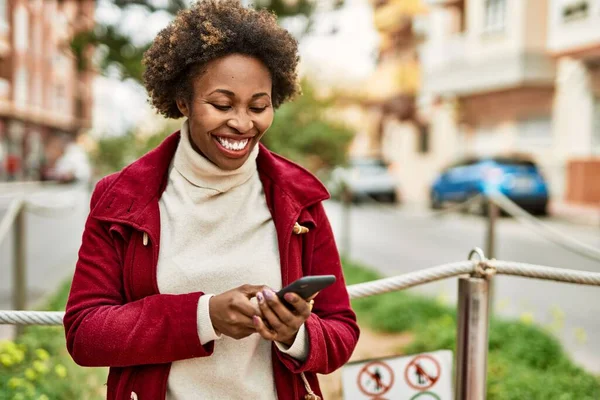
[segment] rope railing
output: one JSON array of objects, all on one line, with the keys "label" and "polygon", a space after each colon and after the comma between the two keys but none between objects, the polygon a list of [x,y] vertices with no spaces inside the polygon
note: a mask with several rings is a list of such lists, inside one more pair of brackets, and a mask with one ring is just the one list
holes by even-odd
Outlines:
[{"label": "rope railing", "polygon": [[566,249],[572,252],[596,261],[600,261],[600,249],[594,247],[574,239],[549,226],[525,211],[505,195],[497,191],[493,191],[486,196],[499,207],[514,218],[519,222],[531,228],[537,233],[553,243]]},{"label": "rope railing", "polygon": [[[507,261],[481,259],[443,264],[422,270],[396,276],[348,286],[348,291],[351,299],[357,299],[404,289],[440,280],[468,274],[481,277],[490,277],[494,275],[505,275],[516,276],[567,283],[596,286],[600,286],[600,273],[574,270]],[[64,312],[22,311],[0,311],[0,324],[21,325],[61,325]]]}]

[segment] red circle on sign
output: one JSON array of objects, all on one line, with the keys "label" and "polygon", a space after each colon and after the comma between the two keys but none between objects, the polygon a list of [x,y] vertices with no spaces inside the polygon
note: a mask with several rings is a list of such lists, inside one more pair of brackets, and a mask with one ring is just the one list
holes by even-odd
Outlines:
[{"label": "red circle on sign", "polygon": [[[438,361],[434,358],[428,355],[419,355],[412,360],[407,366],[404,373],[405,379],[408,385],[412,388],[416,390],[422,391],[431,388],[439,379],[441,373],[441,369]],[[427,360],[432,361],[437,371],[437,376],[432,376],[426,371],[423,368],[418,362],[420,360]],[[426,382],[419,386],[412,383],[409,377],[409,372],[411,369],[411,367],[415,367],[417,375],[420,379],[422,378],[428,382]]]},{"label": "red circle on sign", "polygon": [[[394,381],[394,374],[392,369],[386,364],[382,362],[378,361],[374,361],[365,365],[360,371],[357,378],[358,387],[360,391],[364,394],[368,396],[379,396],[388,392],[392,388]],[[377,386],[382,388],[380,391],[372,391],[364,387],[360,377],[367,375],[369,379],[374,380]],[[386,385],[381,382],[381,377],[376,368],[373,372],[373,368],[378,366],[389,372],[390,379],[390,383]]]}]

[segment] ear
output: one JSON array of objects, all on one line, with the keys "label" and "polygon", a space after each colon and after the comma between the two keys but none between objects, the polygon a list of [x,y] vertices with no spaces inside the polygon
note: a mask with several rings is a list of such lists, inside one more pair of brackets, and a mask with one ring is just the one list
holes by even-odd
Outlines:
[{"label": "ear", "polygon": [[180,98],[178,98],[177,100],[176,98],[176,103],[179,110],[185,117],[189,117],[189,108],[186,101],[184,99]]}]

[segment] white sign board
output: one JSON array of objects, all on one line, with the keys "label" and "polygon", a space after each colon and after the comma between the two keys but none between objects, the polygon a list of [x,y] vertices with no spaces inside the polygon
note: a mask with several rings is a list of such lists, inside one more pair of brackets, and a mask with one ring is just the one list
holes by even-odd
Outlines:
[{"label": "white sign board", "polygon": [[449,349],[429,353],[419,354],[411,356],[395,357],[348,363],[342,369],[342,382],[344,399],[351,400],[452,400],[452,353]]}]

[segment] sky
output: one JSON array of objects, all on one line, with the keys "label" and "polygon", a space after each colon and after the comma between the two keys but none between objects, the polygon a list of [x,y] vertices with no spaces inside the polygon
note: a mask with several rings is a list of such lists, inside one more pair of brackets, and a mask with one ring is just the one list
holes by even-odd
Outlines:
[{"label": "sky", "polygon": [[[372,22],[372,12],[368,0],[347,0],[342,10],[327,13],[319,12],[315,17],[315,33],[304,37],[300,40],[301,71],[321,82],[334,85],[355,84],[367,78],[373,71],[378,38]],[[95,94],[93,131],[94,136],[120,134],[152,115],[152,110],[148,104],[145,90],[135,83],[129,82],[122,82],[114,78],[98,77],[93,85]],[[166,14],[147,14],[143,12],[132,13],[123,24],[125,30],[132,33],[134,38],[141,43],[150,41],[170,21]],[[118,16],[118,11],[108,2],[100,2],[97,12],[97,20],[102,21],[114,21]],[[288,27],[293,30],[293,24]],[[335,30],[335,34],[330,33]]]}]

